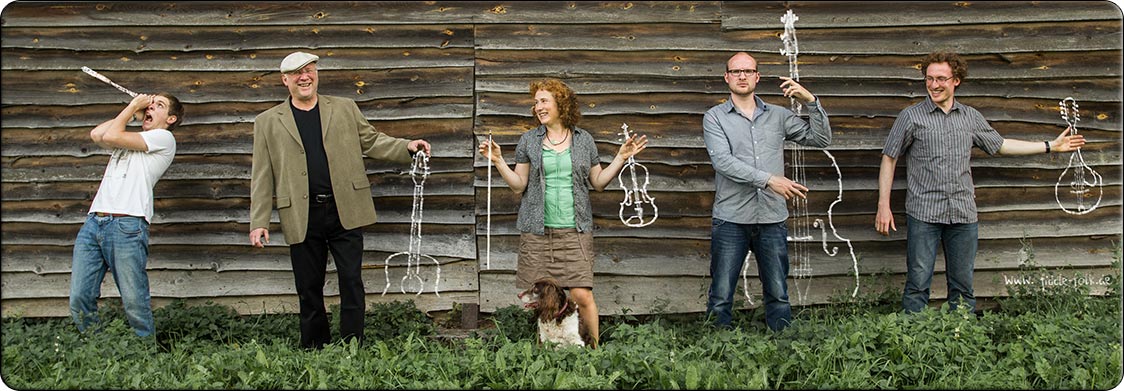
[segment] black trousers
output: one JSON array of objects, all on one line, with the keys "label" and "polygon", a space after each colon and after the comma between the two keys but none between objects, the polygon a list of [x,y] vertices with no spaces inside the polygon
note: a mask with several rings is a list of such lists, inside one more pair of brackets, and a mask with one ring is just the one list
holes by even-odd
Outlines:
[{"label": "black trousers", "polygon": [[290,245],[291,259],[300,306],[300,318],[301,346],[305,348],[320,348],[331,340],[330,324],[324,302],[324,290],[328,251],[331,251],[338,275],[340,300],[340,336],[345,340],[356,338],[363,341],[365,296],[361,273],[363,238],[361,228],[347,230],[342,227],[335,202],[319,203],[311,202],[310,206],[307,234],[304,242]]}]

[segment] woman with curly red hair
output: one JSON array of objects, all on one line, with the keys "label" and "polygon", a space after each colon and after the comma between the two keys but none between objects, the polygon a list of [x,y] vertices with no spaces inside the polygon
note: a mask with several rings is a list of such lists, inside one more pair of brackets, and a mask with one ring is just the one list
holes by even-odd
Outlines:
[{"label": "woman with curly red hair", "polygon": [[560,80],[545,79],[531,82],[529,91],[534,100],[531,112],[541,125],[522,134],[516,149],[514,170],[508,166],[497,144],[485,141],[477,147],[480,154],[490,159],[512,191],[522,196],[517,221],[517,228],[521,233],[515,286],[521,290],[528,289],[534,281],[544,277],[556,278],[564,288],[568,288],[577,305],[583,321],[593,337],[592,347],[596,347],[599,339],[598,312],[592,291],[594,254],[592,243],[593,222],[589,190],[604,191],[628,160],[646,147],[646,136],[633,136],[624,142],[610,164],[603,170],[593,136],[576,125],[581,117],[577,98],[573,90]]}]

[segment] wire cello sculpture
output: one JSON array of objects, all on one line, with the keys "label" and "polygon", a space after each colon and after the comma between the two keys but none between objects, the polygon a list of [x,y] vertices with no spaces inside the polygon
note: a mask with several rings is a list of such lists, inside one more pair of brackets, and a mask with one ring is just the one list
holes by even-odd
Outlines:
[{"label": "wire cello sculpture", "polygon": [[[828,206],[826,226],[822,218],[812,218],[809,212],[807,199],[802,197],[792,197],[791,228],[788,240],[793,242],[793,254],[794,266],[790,269],[797,295],[797,303],[803,304],[807,303],[813,272],[810,259],[813,250],[809,250],[809,244],[815,241],[818,233],[823,251],[828,257],[836,257],[839,253],[839,246],[833,246],[829,251],[827,241],[829,227],[833,237],[846,243],[852,263],[855,281],[851,297],[856,297],[859,289],[859,277],[857,261],[851,241],[839,235],[833,221],[833,208],[842,201],[843,188],[841,171],[834,156],[825,149],[820,149],[830,160],[836,174],[837,188],[836,199]],[[784,24],[784,32],[781,37],[783,45],[780,53],[787,57],[791,79],[799,82],[799,74],[797,58],[799,50],[794,25],[799,18],[789,9],[780,21]],[[807,175],[805,163],[805,147],[795,143],[789,143],[791,147],[792,180],[798,183],[807,183]],[[796,115],[803,115],[803,105],[794,97],[790,97],[791,109]],[[814,228],[818,228],[820,232],[815,232]]]},{"label": "wire cello sculpture", "polygon": [[[618,181],[625,193],[624,199],[620,204],[619,217],[624,224],[630,227],[642,227],[652,224],[658,217],[658,207],[654,204],[654,199],[647,194],[647,187],[649,183],[649,173],[646,167],[635,161],[631,155],[622,169],[618,174]],[[622,131],[623,141],[627,142],[630,137],[627,124],[622,124]],[[643,171],[643,186],[639,185],[637,177],[637,167]],[[630,175],[631,187],[627,186],[623,177],[626,168]],[[645,204],[651,207],[651,217],[647,218],[645,211]],[[625,217],[625,211],[628,207],[632,209],[632,215]]]},{"label": "wire cello sculpture", "polygon": [[400,252],[388,256],[384,262],[384,272],[386,276],[386,285],[381,295],[385,295],[391,284],[389,277],[389,266],[391,259],[405,255],[407,262],[406,274],[402,277],[400,291],[406,293],[407,280],[417,281],[418,285],[417,296],[424,291],[425,280],[420,276],[421,261],[422,257],[429,259],[436,265],[436,277],[434,281],[434,293],[439,297],[440,266],[439,261],[428,255],[420,254],[421,244],[421,224],[423,212],[424,190],[424,183],[430,172],[429,165],[429,158],[424,151],[419,150],[414,156],[414,161],[410,173],[414,183],[413,202],[411,217],[411,228],[408,252]]},{"label": "wire cello sculpture", "polygon": [[[1067,213],[1075,215],[1081,215],[1094,211],[1099,205],[1103,196],[1103,177],[1085,163],[1080,148],[1071,153],[1068,165],[1059,177],[1058,181],[1055,185],[1055,198],[1060,208]],[[1071,135],[1077,135],[1076,123],[1080,120],[1079,107],[1075,99],[1070,96],[1059,102],[1059,108],[1062,118],[1067,124],[1071,130]],[[1076,204],[1068,208],[1063,203],[1062,198],[1064,191],[1073,194],[1076,199]],[[1096,192],[1096,200],[1090,207],[1085,200],[1092,197],[1091,190],[1095,188]],[[1068,183],[1068,190],[1063,190],[1062,183]],[[1066,178],[1068,173],[1070,177]]]}]

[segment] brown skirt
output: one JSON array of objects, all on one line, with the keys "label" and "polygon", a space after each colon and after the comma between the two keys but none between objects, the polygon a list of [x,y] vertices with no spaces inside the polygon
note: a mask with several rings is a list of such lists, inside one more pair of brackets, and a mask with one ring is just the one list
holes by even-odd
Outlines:
[{"label": "brown skirt", "polygon": [[516,273],[516,287],[521,290],[528,289],[538,278],[551,277],[557,279],[562,287],[569,288],[579,287],[593,289],[593,263],[595,258],[592,245],[592,232],[579,233],[576,229],[556,229],[546,228],[545,235],[537,235],[523,232],[520,237],[520,248]]}]

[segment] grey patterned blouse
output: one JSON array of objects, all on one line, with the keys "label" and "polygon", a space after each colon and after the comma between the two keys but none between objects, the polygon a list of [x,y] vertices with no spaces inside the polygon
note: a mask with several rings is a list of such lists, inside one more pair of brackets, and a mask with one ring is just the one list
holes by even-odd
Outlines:
[{"label": "grey patterned blouse", "polygon": [[[530,164],[528,183],[522,195],[517,221],[517,228],[520,232],[545,235],[545,179],[543,165],[542,141],[546,134],[546,127],[542,125],[526,132],[522,135],[516,148],[515,163]],[[592,166],[601,164],[593,137],[589,132],[575,126],[573,130],[573,140],[571,146],[572,176],[574,207],[576,229],[580,232],[588,232],[592,230],[592,214],[589,193],[590,186],[589,175]]]}]

